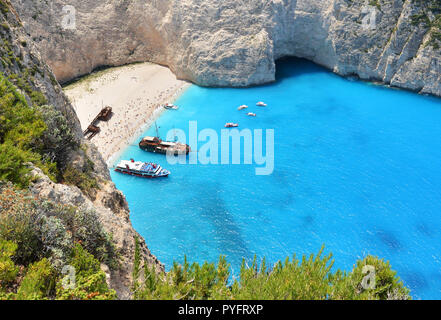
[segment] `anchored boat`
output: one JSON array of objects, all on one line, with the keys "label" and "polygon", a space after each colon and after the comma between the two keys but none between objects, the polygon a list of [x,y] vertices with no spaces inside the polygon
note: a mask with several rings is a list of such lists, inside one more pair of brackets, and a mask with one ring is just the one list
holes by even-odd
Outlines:
[{"label": "anchored boat", "polygon": [[164,154],[183,155],[187,155],[192,151],[189,145],[184,144],[177,142],[173,142],[163,141],[157,137],[150,137],[148,136],[143,138],[139,144],[139,147],[143,150],[149,152]]},{"label": "anchored boat", "polygon": [[169,154],[177,156],[180,155],[187,155],[192,151],[189,145],[176,142],[164,141],[159,138],[158,128],[155,122],[155,124],[157,135],[156,137],[151,137],[149,136],[145,137],[140,141],[139,146],[142,150],[149,152],[163,154]]},{"label": "anchored boat", "polygon": [[138,162],[133,160],[127,161],[128,160],[123,160],[116,166],[115,171],[125,174],[146,178],[155,178],[166,177],[170,175],[170,171],[164,169],[159,165],[154,163]]},{"label": "anchored boat", "polygon": [[179,108],[179,107],[173,104],[167,104],[163,106],[165,109],[172,110],[178,110]]}]

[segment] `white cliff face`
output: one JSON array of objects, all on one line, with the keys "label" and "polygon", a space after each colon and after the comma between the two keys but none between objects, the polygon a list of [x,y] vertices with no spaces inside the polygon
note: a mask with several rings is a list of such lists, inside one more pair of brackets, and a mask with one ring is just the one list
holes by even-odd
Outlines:
[{"label": "white cliff face", "polygon": [[363,11],[366,1],[362,0],[155,0],[148,1],[110,0],[73,0],[68,2],[76,8],[76,30],[66,30],[62,28],[64,0],[52,0],[49,4],[27,0],[12,1],[20,15],[29,34],[34,38],[47,62],[52,68],[59,81],[63,82],[88,73],[97,67],[107,65],[119,65],[137,61],[149,61],[169,66],[178,77],[206,86],[245,86],[269,82],[275,80],[275,60],[284,56],[304,57],[324,66],[341,75],[358,75],[361,79],[375,80],[421,92],[441,95],[439,60],[441,56],[441,51],[430,45],[429,27],[411,24],[411,17],[423,11],[413,0],[378,0],[375,29],[364,29],[363,21],[368,13]]},{"label": "white cliff face", "polygon": [[93,197],[82,192],[78,187],[54,182],[49,179],[40,169],[33,168],[34,181],[30,188],[33,194],[39,198],[61,204],[94,211],[103,229],[112,236],[113,242],[118,252],[118,267],[111,270],[103,264],[102,267],[108,276],[107,280],[111,288],[115,289],[120,299],[129,299],[131,294],[133,262],[135,254],[135,237],[139,238],[141,261],[152,267],[158,272],[162,272],[164,267],[149,251],[144,241],[134,229],[130,221],[128,205],[124,196],[112,183],[107,165],[96,148],[91,142],[84,140],[80,124],[73,108],[51,71],[41,57],[47,55],[51,50],[48,42],[43,55],[39,52],[21,25],[19,17],[10,5],[9,0],[2,0],[0,13],[1,27],[0,31],[2,43],[0,47],[0,73],[9,78],[11,82],[17,85],[27,100],[31,100],[26,90],[28,86],[34,92],[42,93],[49,104],[61,113],[69,126],[69,130],[59,128],[58,136],[68,136],[68,131],[73,132],[78,146],[64,144],[57,149],[57,163],[61,169],[69,165],[76,168],[80,174],[86,163],[93,163],[93,172],[87,174],[96,179],[98,187],[93,189]]}]

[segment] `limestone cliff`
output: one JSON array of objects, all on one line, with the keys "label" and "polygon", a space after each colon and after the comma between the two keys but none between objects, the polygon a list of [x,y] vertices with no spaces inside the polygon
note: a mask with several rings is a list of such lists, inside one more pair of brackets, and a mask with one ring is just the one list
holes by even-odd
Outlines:
[{"label": "limestone cliff", "polygon": [[[55,0],[51,1],[13,0],[16,8],[23,20],[27,31],[38,45],[44,58],[52,68],[58,80],[63,82],[88,73],[97,67],[105,65],[119,65],[136,61],[150,61],[169,66],[177,76],[205,86],[245,86],[273,81],[275,76],[275,60],[284,56],[295,56],[309,59],[328,68],[341,75],[356,75],[363,79],[374,80],[424,93],[441,95],[440,68],[440,5],[438,0],[376,0],[372,1],[358,0],[163,0],[138,1],[124,0],[69,1]],[[68,14],[62,7],[68,4],[75,8],[75,28],[64,28]]]},{"label": "limestone cliff", "polygon": [[[116,189],[110,178],[109,172],[106,164],[93,144],[83,140],[79,121],[72,107],[55,78],[51,70],[43,61],[39,52],[33,42],[25,32],[18,14],[11,5],[9,1],[0,0],[0,32],[1,36],[0,57],[0,72],[19,88],[28,101],[32,101],[33,105],[49,104],[59,111],[67,121],[69,127],[66,131],[72,132],[74,141],[68,145],[62,145],[57,148],[56,162],[62,173],[67,168],[75,168],[75,173],[88,175],[98,184],[89,192],[85,192],[70,183],[65,184],[52,182],[41,170],[35,168],[33,172],[37,180],[30,187],[31,192],[37,197],[57,203],[95,211],[105,231],[112,235],[114,243],[120,257],[120,267],[112,270],[103,265],[108,277],[108,281],[111,287],[116,290],[120,298],[126,298],[130,297],[131,277],[135,247],[134,237],[141,238],[131,225],[128,206],[123,194]],[[155,266],[158,271],[164,268],[150,252],[143,241],[140,241],[142,255],[145,261]],[[93,166],[93,170],[85,171],[86,165]],[[65,131],[58,134],[62,137]]]}]

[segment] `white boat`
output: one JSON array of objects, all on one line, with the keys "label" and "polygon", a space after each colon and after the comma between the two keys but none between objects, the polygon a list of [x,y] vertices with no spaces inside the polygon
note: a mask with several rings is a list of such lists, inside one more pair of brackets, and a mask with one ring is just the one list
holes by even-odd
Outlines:
[{"label": "white boat", "polygon": [[170,110],[178,110],[179,108],[179,107],[173,104],[168,104],[164,105],[164,108]]},{"label": "white boat", "polygon": [[115,171],[125,174],[135,176],[146,178],[155,178],[166,177],[170,175],[170,171],[163,169],[160,165],[153,163],[148,163],[136,161],[132,160],[129,161],[125,160],[120,161],[120,163],[116,166]]},{"label": "white boat", "polygon": [[258,106],[265,107],[268,105],[263,102],[259,102],[256,104]]},{"label": "white boat", "polygon": [[247,109],[249,107],[246,105],[242,105],[238,107],[239,112],[241,110]]},{"label": "white boat", "polygon": [[247,115],[252,117],[256,117],[256,115],[257,114],[253,113],[249,112],[251,113],[247,113]]}]

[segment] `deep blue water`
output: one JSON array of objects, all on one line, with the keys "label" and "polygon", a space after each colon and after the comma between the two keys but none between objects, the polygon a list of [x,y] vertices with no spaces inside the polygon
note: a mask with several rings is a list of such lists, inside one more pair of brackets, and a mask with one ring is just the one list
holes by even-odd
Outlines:
[{"label": "deep blue water", "polygon": [[[270,85],[244,89],[204,88],[192,86],[175,102],[181,107],[179,111],[167,111],[157,120],[161,137],[174,127],[188,131],[189,120],[198,120],[198,129],[213,128],[220,132],[226,122],[238,122],[241,129],[275,129],[275,170],[271,176],[255,176],[255,165],[169,165],[164,156],[143,152],[136,146],[130,146],[120,158],[157,162],[173,172],[169,178],[160,180],[144,180],[111,172],[115,183],[126,195],[130,206],[133,225],[145,239],[151,251],[169,268],[174,260],[181,262],[186,254],[190,261],[217,261],[220,254],[226,255],[233,268],[233,272],[237,272],[243,257],[250,260],[256,255],[275,262],[288,256],[315,253],[325,244],[327,253],[332,252],[336,260],[335,267],[350,270],[356,260],[370,254],[388,259],[416,299],[441,298],[441,100],[411,93],[344,79],[304,60],[293,59],[278,62],[277,82]],[[250,118],[236,108],[246,103],[258,117]],[[254,107],[260,99],[269,104],[267,108]],[[155,130],[151,129],[143,135],[154,135]]]}]

